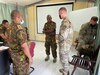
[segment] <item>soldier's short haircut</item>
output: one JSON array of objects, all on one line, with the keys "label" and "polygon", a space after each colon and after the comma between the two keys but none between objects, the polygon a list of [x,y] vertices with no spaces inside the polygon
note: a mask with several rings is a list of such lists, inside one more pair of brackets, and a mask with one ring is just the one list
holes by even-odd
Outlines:
[{"label": "soldier's short haircut", "polygon": [[19,14],[21,13],[17,10],[13,10],[11,13],[11,19],[13,19]]},{"label": "soldier's short haircut", "polygon": [[92,18],[91,16],[91,20],[96,21],[98,21],[98,17],[97,16],[93,16]]},{"label": "soldier's short haircut", "polygon": [[47,18],[51,18],[52,19],[51,15],[47,15]]},{"label": "soldier's short haircut", "polygon": [[6,24],[4,23],[8,22],[8,20],[4,20],[3,19],[2,24]]},{"label": "soldier's short haircut", "polygon": [[62,7],[58,10],[60,11],[61,10],[67,11],[68,10],[64,7]]}]

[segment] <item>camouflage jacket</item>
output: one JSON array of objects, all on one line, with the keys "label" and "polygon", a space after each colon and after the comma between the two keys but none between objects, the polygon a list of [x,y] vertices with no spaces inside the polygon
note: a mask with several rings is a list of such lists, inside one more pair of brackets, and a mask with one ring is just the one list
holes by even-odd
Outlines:
[{"label": "camouflage jacket", "polygon": [[[2,23],[0,26],[0,34],[2,34],[6,35],[7,31],[7,29],[3,28]],[[0,36],[0,41],[5,42],[5,40],[1,37]]]},{"label": "camouflage jacket", "polygon": [[22,50],[21,45],[27,41],[27,39],[26,34],[24,28],[19,24],[17,24],[15,23],[13,21],[9,27],[8,31],[8,35],[9,39],[8,37],[8,43],[12,51],[13,50],[15,51]]},{"label": "camouflage jacket", "polygon": [[58,36],[58,40],[60,45],[65,44],[67,44],[72,45],[73,37],[73,28],[71,23],[68,19],[64,19],[62,22],[61,26],[60,27],[59,35]]},{"label": "camouflage jacket", "polygon": [[97,25],[93,27],[91,26],[89,22],[84,24],[81,26],[81,28],[79,34],[78,42],[80,42],[82,44],[91,44],[95,41],[97,33]]},{"label": "camouflage jacket", "polygon": [[56,30],[56,23],[52,21],[53,22],[49,22],[45,23],[43,30],[44,31],[50,30],[54,30],[54,31],[49,33],[45,33],[46,37],[46,39],[45,37],[46,41],[48,41],[54,38],[55,40]]},{"label": "camouflage jacket", "polygon": [[2,23],[0,26],[0,34],[4,34],[6,31],[7,30],[3,28]]}]

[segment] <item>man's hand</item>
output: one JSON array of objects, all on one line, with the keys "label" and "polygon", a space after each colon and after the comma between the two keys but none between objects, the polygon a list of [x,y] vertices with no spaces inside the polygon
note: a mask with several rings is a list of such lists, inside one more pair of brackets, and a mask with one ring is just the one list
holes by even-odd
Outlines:
[{"label": "man's hand", "polygon": [[56,35],[56,39],[59,40],[58,35]]},{"label": "man's hand", "polygon": [[89,45],[85,45],[87,49],[88,47],[89,49]]},{"label": "man's hand", "polygon": [[89,45],[82,45],[82,48],[85,49],[89,48]]},{"label": "man's hand", "polygon": [[29,64],[31,65],[33,63],[33,59],[31,58],[29,58]]},{"label": "man's hand", "polygon": [[21,46],[23,49],[24,53],[29,59],[29,64],[31,65],[33,61],[33,60],[29,51],[29,49],[27,43],[26,42],[21,45]]},{"label": "man's hand", "polygon": [[0,35],[3,39],[7,39],[7,38],[4,34],[0,34]]}]

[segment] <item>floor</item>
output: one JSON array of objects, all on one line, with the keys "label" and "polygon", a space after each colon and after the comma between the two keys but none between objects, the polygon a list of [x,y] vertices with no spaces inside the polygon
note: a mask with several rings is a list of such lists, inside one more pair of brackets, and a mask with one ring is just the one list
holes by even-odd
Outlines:
[{"label": "floor", "polygon": [[[44,42],[36,42],[36,46],[34,50],[35,50],[33,60],[33,64],[30,66],[32,66],[36,69],[30,74],[33,75],[62,75],[59,71],[59,70],[61,67],[61,65],[59,59],[59,48],[57,48],[58,58],[57,57],[57,62],[55,63],[53,63],[53,59],[51,54],[50,56],[50,60],[46,62],[44,60],[46,56],[45,51]],[[77,68],[74,74],[75,75],[89,75],[89,72],[86,70],[80,69],[82,68]],[[74,48],[75,47],[72,47],[70,53],[70,60],[73,58],[71,56],[76,54],[77,53]],[[70,66],[70,73],[72,71],[73,67],[74,66]]]}]

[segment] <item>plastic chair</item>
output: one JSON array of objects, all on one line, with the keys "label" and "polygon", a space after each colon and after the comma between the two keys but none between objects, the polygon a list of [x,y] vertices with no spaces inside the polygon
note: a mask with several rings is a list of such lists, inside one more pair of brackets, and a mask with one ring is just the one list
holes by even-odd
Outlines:
[{"label": "plastic chair", "polygon": [[[30,42],[30,48],[29,46],[31,57],[35,56],[34,55],[34,54],[35,42],[33,41]],[[32,69],[29,74],[30,74],[34,71],[34,67],[29,67]]]},{"label": "plastic chair", "polygon": [[34,54],[35,42],[33,41],[31,41],[30,46],[30,53],[33,58]]}]

